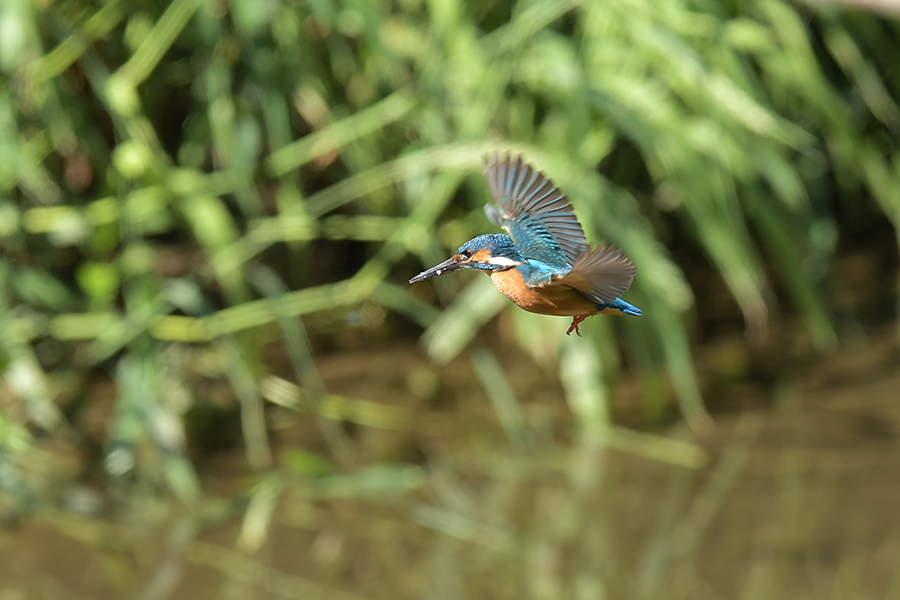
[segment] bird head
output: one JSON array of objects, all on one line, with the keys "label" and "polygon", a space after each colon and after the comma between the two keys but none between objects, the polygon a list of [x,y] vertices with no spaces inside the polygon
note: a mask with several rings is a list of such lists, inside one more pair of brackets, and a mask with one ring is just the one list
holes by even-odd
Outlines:
[{"label": "bird head", "polygon": [[515,246],[509,236],[502,234],[485,234],[472,239],[461,246],[453,256],[441,263],[416,275],[408,282],[413,283],[427,280],[459,269],[476,269],[489,272],[507,270],[523,263],[525,259]]}]

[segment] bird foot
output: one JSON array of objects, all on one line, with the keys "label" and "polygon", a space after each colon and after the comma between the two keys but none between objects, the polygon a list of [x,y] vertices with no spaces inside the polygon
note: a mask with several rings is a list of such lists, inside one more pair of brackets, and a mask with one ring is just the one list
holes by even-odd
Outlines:
[{"label": "bird foot", "polygon": [[580,338],[582,333],[580,333],[578,325],[590,315],[580,315],[574,317],[572,322],[566,333],[569,336],[573,330]]}]

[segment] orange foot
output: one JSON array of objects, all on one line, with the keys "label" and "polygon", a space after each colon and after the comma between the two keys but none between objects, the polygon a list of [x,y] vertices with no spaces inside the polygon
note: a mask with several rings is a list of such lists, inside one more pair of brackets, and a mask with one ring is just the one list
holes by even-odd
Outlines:
[{"label": "orange foot", "polygon": [[572,323],[565,334],[569,335],[574,330],[579,337],[581,336],[578,325],[590,315],[580,315],[578,316],[574,316]]}]

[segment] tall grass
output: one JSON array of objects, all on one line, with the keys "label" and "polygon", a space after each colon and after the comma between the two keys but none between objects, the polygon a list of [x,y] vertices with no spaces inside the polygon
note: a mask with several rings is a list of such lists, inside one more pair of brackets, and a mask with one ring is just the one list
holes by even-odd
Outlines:
[{"label": "tall grass", "polygon": [[[643,382],[647,404],[659,403],[668,381],[687,421],[700,426],[706,417],[691,354],[696,297],[668,247],[675,241],[710,263],[744,317],[749,340],[764,339],[774,311],[797,312],[819,350],[836,344],[834,263],[840,219],[853,218],[871,201],[900,232],[900,114],[893,51],[900,40],[896,23],[862,13],[769,0],[751,3],[695,0],[604,2],[544,0],[477,4],[452,0],[279,2],[171,0],[42,3],[14,0],[0,6],[0,310],[4,387],[0,399],[0,505],[17,514],[41,509],[33,498],[52,498],[57,481],[80,477],[77,465],[54,472],[46,438],[95,454],[110,481],[194,506],[203,495],[186,443],[191,417],[215,401],[207,386],[220,382],[239,406],[240,437],[249,467],[272,476],[254,487],[241,540],[254,549],[277,496],[292,488],[278,477],[266,408],[272,402],[316,423],[331,460],[350,473],[366,464],[340,423],[407,425],[390,408],[331,395],[317,372],[313,341],[334,331],[315,315],[359,320],[366,307],[379,307],[423,328],[423,347],[438,366],[467,355],[511,445],[525,449],[532,433],[500,360],[478,337],[502,312],[503,334],[543,365],[557,369],[579,430],[630,450],[697,465],[696,448],[610,433],[609,406],[624,357]],[[404,282],[422,266],[435,264],[466,239],[491,228],[480,212],[489,195],[480,173],[483,155],[492,151],[522,153],[569,195],[591,242],[614,241],[633,258],[639,272],[627,299],[644,309],[643,319],[592,319],[582,340],[566,338],[562,321],[514,310],[485,278],[449,277],[433,281],[436,299]],[[335,480],[335,489],[408,491],[422,485],[420,471],[370,465],[355,483]],[[106,385],[114,399],[99,434],[86,435],[79,424]],[[287,373],[270,369],[265,351],[274,341],[284,350]],[[320,474],[321,463],[301,455],[298,469]]]}]

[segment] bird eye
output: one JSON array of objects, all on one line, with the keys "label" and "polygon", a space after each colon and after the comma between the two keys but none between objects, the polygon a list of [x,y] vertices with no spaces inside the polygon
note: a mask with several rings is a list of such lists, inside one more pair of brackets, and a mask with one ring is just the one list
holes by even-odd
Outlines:
[{"label": "bird eye", "polygon": [[462,256],[467,259],[471,258],[472,254],[472,250],[470,249],[466,249],[461,252]]}]

